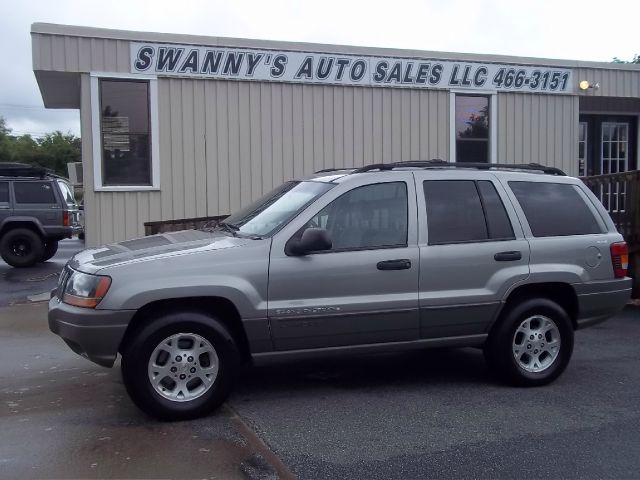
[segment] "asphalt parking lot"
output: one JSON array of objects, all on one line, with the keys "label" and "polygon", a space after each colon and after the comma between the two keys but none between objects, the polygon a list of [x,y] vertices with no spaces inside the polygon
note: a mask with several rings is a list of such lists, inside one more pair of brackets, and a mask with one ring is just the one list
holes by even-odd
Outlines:
[{"label": "asphalt parking lot", "polygon": [[47,331],[45,303],[32,303],[0,308],[0,398],[0,432],[0,478],[123,478],[461,478],[638,478],[640,469],[640,308],[629,308],[610,321],[578,333],[574,357],[566,373],[550,387],[534,389],[514,389],[497,384],[488,373],[478,349],[438,350],[396,354],[359,356],[257,366],[246,370],[229,402],[213,415],[193,422],[158,423],[138,411],[127,398],[118,369],[103,369],[73,354],[62,341]]},{"label": "asphalt parking lot", "polygon": [[57,285],[58,275],[69,258],[78,251],[84,248],[84,242],[77,239],[66,239],[59,242],[59,247],[56,255],[46,262],[37,264],[30,268],[13,268],[0,259],[0,307],[9,305],[13,303],[21,303],[28,302],[30,297],[52,290]]}]

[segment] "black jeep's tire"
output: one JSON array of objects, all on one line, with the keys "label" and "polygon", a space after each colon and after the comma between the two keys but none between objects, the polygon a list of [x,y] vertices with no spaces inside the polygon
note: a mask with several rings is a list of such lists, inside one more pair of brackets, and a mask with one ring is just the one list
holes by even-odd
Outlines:
[{"label": "black jeep's tire", "polygon": [[44,245],[44,251],[42,259],[39,261],[44,262],[45,262],[53,257],[56,253],[58,249],[58,241],[56,240],[47,240]]},{"label": "black jeep's tire", "polygon": [[15,228],[6,232],[0,240],[0,254],[5,262],[11,266],[20,268],[25,267],[30,267],[39,262],[43,256],[44,248],[44,243],[41,237],[32,230],[25,228]]},{"label": "black jeep's tire", "polygon": [[508,308],[491,332],[484,350],[486,360],[491,370],[502,380],[512,385],[529,387],[545,385],[556,379],[566,368],[573,352],[574,333],[570,318],[562,307],[549,299],[541,298],[527,298]]},{"label": "black jeep's tire", "polygon": [[[122,353],[122,373],[126,388],[133,402],[144,412],[161,420],[187,420],[205,415],[222,404],[230,393],[240,367],[240,354],[235,340],[222,323],[211,316],[196,311],[170,313],[157,317],[135,332]],[[208,370],[211,380],[210,384],[202,380]],[[217,367],[215,377],[210,369]],[[206,350],[210,353],[197,353]]]}]

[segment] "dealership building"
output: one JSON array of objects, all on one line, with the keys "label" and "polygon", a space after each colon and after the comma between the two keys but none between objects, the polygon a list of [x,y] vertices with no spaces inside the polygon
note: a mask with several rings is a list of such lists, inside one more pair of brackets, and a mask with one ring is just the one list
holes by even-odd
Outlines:
[{"label": "dealership building", "polygon": [[80,109],[87,244],[94,245],[144,235],[144,222],[223,215],[232,212],[287,180],[323,169],[410,160],[442,159],[461,162],[536,163],[557,167],[576,177],[637,169],[640,104],[640,65],[345,46],[139,32],[36,23],[31,27],[33,68],[46,108]]}]

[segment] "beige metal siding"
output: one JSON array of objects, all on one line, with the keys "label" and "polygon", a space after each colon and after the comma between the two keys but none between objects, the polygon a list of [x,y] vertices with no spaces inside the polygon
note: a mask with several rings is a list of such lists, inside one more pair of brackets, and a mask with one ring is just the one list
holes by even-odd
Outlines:
[{"label": "beige metal siding", "polygon": [[89,72],[93,71],[119,73],[129,73],[129,42],[124,40],[44,34],[32,33],[33,70],[76,72]]},{"label": "beige metal siding", "polygon": [[574,79],[576,84],[583,80],[587,80],[592,84],[598,83],[601,87],[597,89],[590,89],[581,93],[581,95],[588,96],[632,97],[640,97],[640,70],[619,70],[596,68],[579,68],[574,70]]},{"label": "beige metal siding", "polygon": [[[87,242],[92,245],[144,235],[143,222],[231,213],[289,179],[307,175],[317,170],[339,166],[360,166],[371,163],[417,159],[448,158],[449,93],[444,91],[424,91],[376,88],[179,79],[158,80],[161,192],[92,192],[92,185],[87,185]],[[87,179],[93,178],[89,84],[89,75],[83,75],[82,111],[83,159]]]},{"label": "beige metal siding", "polygon": [[538,163],[560,168],[570,175],[577,175],[578,108],[579,102],[578,97],[574,96],[519,94],[498,94],[497,125],[497,162],[502,163]]}]

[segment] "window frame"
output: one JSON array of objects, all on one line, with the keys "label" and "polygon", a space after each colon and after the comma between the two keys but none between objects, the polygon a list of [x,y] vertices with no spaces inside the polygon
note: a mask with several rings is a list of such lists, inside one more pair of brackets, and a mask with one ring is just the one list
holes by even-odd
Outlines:
[{"label": "window frame", "polygon": [[449,137],[450,142],[449,157],[454,163],[456,159],[456,126],[455,122],[456,102],[456,96],[474,96],[487,97],[489,101],[489,139],[488,137],[489,149],[488,156],[489,160],[488,163],[497,163],[497,109],[498,95],[496,91],[490,90],[473,90],[453,89],[449,91],[449,98],[450,102],[449,109]]},{"label": "window frame", "polygon": [[[132,74],[101,72],[90,72],[90,81],[91,113],[93,167],[94,191],[102,192],[151,191],[160,191],[160,164],[158,98],[157,76],[153,75]],[[150,134],[151,138],[151,185],[125,185],[121,186],[103,185],[103,162],[101,118],[100,79],[110,80],[119,80],[128,81],[135,80],[148,82]]]},{"label": "window frame", "polygon": [[[481,178],[476,179],[470,178],[434,178],[432,179],[424,179],[420,180],[424,205],[425,225],[427,241],[426,245],[430,247],[434,247],[446,245],[463,245],[475,243],[502,242],[513,241],[517,239],[515,227],[504,200],[499,191],[496,183],[489,179]],[[460,240],[441,242],[433,242],[430,235],[429,218],[427,210],[427,196],[425,186],[426,182],[442,182],[445,181],[454,182],[456,181],[473,183],[480,202],[480,207],[482,211],[484,223],[487,233],[487,239]],[[481,181],[489,182],[493,187],[498,198],[503,208],[507,220],[511,228],[512,233],[512,237],[498,237],[494,238],[490,236],[490,231],[487,216],[487,208],[478,184]]]},{"label": "window frame", "polygon": [[357,185],[339,194],[324,205],[312,215],[306,219],[303,225],[298,228],[295,232],[285,243],[285,256],[295,256],[288,253],[288,247],[290,242],[298,240],[304,231],[307,224],[327,207],[341,198],[345,195],[349,194],[358,189],[377,185],[395,183],[400,183],[404,184],[406,196],[407,214],[406,235],[404,244],[387,245],[379,246],[369,246],[333,249],[309,252],[305,255],[326,254],[387,249],[409,248],[410,238],[411,233],[410,229],[411,209],[410,194],[411,196],[410,184],[404,179],[382,181]]}]

